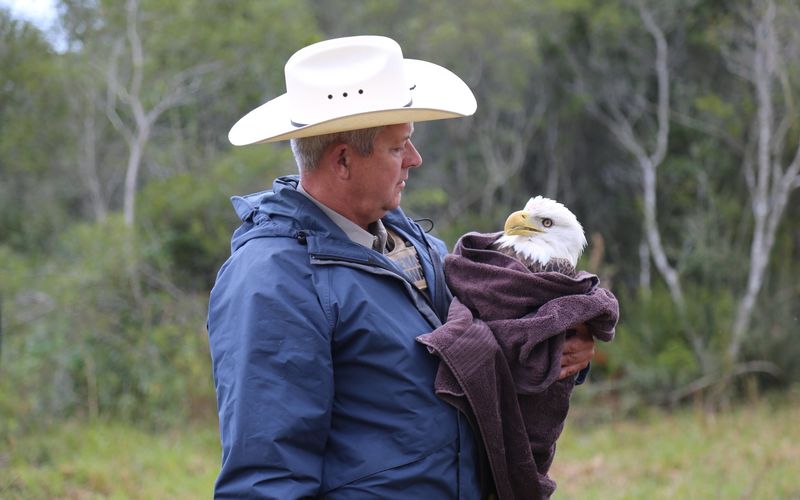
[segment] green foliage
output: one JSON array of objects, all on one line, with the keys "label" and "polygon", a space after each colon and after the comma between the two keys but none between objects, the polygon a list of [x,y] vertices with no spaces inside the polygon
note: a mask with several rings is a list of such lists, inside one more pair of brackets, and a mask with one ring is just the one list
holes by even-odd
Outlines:
[{"label": "green foliage", "polygon": [[16,307],[7,307],[4,337],[3,380],[10,382],[8,398],[15,398],[20,403],[3,418],[15,422],[11,427],[27,427],[75,414],[91,417],[110,416],[160,425],[189,417],[200,399],[207,408],[211,400],[211,385],[204,325],[204,301],[165,285],[140,256],[140,241],[114,216],[102,224],[79,224],[67,231],[60,240],[58,253],[47,264],[24,270],[27,286],[6,299]]},{"label": "green foliage", "polygon": [[626,401],[624,405],[630,410],[644,404],[675,404],[685,397],[704,394],[683,391],[691,384],[704,376],[718,374],[725,361],[724,357],[735,306],[735,299],[730,293],[711,289],[693,288],[688,292],[685,319],[677,310],[668,292],[657,286],[650,295],[641,294],[634,296],[619,294],[622,315],[614,342],[601,348],[607,355],[606,361],[593,369],[594,375],[600,378],[624,379],[625,383],[619,389]]},{"label": "green foliage", "polygon": [[[800,346],[796,341],[797,332],[800,327],[800,284],[796,278],[800,273],[800,260],[796,257],[792,259],[776,259],[773,263],[774,268],[770,280],[766,285],[766,291],[759,301],[754,318],[752,330],[745,345],[746,359],[765,360],[774,363],[779,373],[772,375],[756,374],[758,386],[764,388],[781,388],[788,382],[800,379],[800,365],[797,361],[800,357]],[[791,235],[787,234],[777,243],[776,254],[790,255],[800,253],[800,247]]]},{"label": "green foliage", "polygon": [[195,290],[207,290],[213,282],[216,267],[224,260],[233,223],[232,211],[226,197],[218,191],[220,186],[188,174],[181,174],[167,179],[151,182],[138,198],[142,208],[140,212],[140,222],[152,243],[149,252],[161,269],[169,270],[172,279],[183,287]]},{"label": "green foliage", "polygon": [[47,149],[33,147],[38,140],[52,137],[52,129],[42,129],[41,114],[47,113],[51,117],[58,112],[59,106],[53,83],[55,56],[41,33],[30,25],[10,19],[4,11],[0,11],[0,64],[3,68],[2,79],[3,83],[0,92],[0,155],[16,160],[3,165],[3,173],[21,173],[27,171],[47,171]]},{"label": "green foliage", "polygon": [[7,244],[19,249],[36,252],[47,248],[52,234],[71,216],[69,208],[75,197],[76,188],[65,184],[56,189],[47,180],[61,170],[53,162],[52,152],[64,146],[64,108],[56,55],[46,42],[42,33],[29,24],[10,19],[5,10],[0,10],[0,132],[0,244]]},{"label": "green foliage", "polygon": [[666,392],[689,382],[700,374],[700,370],[680,324],[672,301],[666,290],[655,290],[651,296],[628,297],[620,295],[622,318],[617,330],[616,338],[608,348],[608,372],[617,376],[622,374],[641,390],[634,391],[638,394],[649,394],[655,398],[663,398]]},{"label": "green foliage", "polygon": [[710,94],[700,95],[695,98],[694,105],[698,112],[702,113],[706,113],[723,120],[732,118],[734,114],[734,109],[732,105],[724,101],[720,95],[709,93]]},{"label": "green foliage", "polygon": [[140,212],[140,225],[148,243],[147,256],[153,265],[167,274],[172,282],[179,283],[181,288],[202,292],[209,290],[218,269],[230,253],[230,235],[240,223],[228,199],[233,195],[242,195],[271,188],[272,179],[281,175],[297,173],[288,147],[281,149],[261,147],[235,149],[217,161],[208,176],[202,177],[190,174],[182,174],[149,183],[139,196]]}]

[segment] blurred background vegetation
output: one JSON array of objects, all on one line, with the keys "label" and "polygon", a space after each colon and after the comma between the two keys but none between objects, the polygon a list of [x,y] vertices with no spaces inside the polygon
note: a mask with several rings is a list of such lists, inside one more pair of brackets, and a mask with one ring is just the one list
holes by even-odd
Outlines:
[{"label": "blurred background vegetation", "polygon": [[[216,415],[205,327],[207,299],[216,271],[229,253],[229,236],[238,224],[227,198],[268,188],[275,176],[296,172],[287,144],[234,149],[225,140],[230,127],[243,113],[284,91],[283,64],[298,48],[321,39],[352,34],[383,34],[398,40],[406,57],[436,61],[463,77],[478,96],[478,111],[473,118],[418,124],[414,142],[426,160],[410,181],[403,204],[410,216],[434,220],[433,232],[452,245],[466,230],[494,231],[532,195],[545,194],[566,203],[582,222],[591,242],[580,266],[595,273],[620,299],[622,317],[615,342],[600,347],[589,384],[576,393],[576,424],[691,407],[711,415],[780,394],[796,394],[800,376],[800,202],[800,7],[795,0],[540,0],[383,1],[305,0],[60,0],[57,25],[45,32],[0,7],[0,491],[48,495],[65,491],[25,489],[26,473],[2,476],[15,463],[47,464],[60,453],[36,438],[51,431],[54,442],[84,431],[88,438],[124,426],[146,435],[197,428],[202,443],[214,442]],[[220,456],[212,444],[205,465],[170,473],[179,475],[202,469],[211,479]]]}]

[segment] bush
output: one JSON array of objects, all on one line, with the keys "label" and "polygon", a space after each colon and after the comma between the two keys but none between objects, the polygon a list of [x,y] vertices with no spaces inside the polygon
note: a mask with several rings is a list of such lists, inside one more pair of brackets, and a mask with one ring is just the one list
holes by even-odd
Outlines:
[{"label": "bush", "polygon": [[600,367],[599,375],[622,380],[621,386],[627,392],[636,394],[640,403],[673,404],[685,396],[684,389],[702,377],[718,374],[723,364],[723,358],[728,339],[734,299],[727,293],[720,293],[700,288],[691,288],[686,293],[687,306],[686,317],[682,318],[667,290],[656,286],[649,295],[632,295],[624,292],[620,295],[621,309],[621,318],[616,338],[608,347],[608,367]]},{"label": "bush", "polygon": [[146,271],[136,236],[115,217],[101,224],[79,224],[65,231],[56,256],[45,264],[15,270],[24,277],[25,288],[9,290],[5,309],[7,313],[2,370],[3,390],[0,407],[7,425],[5,431],[30,427],[66,417],[114,417],[158,425],[186,419],[196,407],[214,407],[205,329],[206,296],[187,294],[177,289],[163,286],[153,270]]},{"label": "bush", "polygon": [[205,293],[210,289],[218,269],[230,253],[230,236],[240,223],[230,203],[230,196],[247,194],[271,188],[273,177],[297,172],[288,149],[264,148],[234,150],[215,165],[210,175],[205,177],[189,174],[184,174],[149,183],[139,196],[139,229],[147,238],[146,259],[181,288]]}]

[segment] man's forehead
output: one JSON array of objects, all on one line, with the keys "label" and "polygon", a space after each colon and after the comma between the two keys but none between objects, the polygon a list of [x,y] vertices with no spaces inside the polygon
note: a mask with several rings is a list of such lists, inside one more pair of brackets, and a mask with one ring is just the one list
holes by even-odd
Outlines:
[{"label": "man's forehead", "polygon": [[410,138],[414,131],[414,123],[404,123],[400,124],[388,125],[384,127],[384,132],[388,135],[390,135],[395,137]]}]

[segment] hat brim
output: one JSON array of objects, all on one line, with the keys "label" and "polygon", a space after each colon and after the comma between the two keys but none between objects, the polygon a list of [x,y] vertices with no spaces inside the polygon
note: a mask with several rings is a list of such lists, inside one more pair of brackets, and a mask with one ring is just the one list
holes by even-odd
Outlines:
[{"label": "hat brim", "polygon": [[228,136],[230,142],[237,146],[274,142],[291,139],[400,123],[417,122],[470,116],[475,112],[477,105],[475,98],[468,86],[456,75],[444,67],[425,61],[410,59],[404,59],[406,74],[410,75],[413,84],[412,101],[408,107],[375,110],[335,118],[317,123],[298,125],[293,123],[290,116],[288,94],[283,94],[254,109],[239,120],[231,129]]}]

